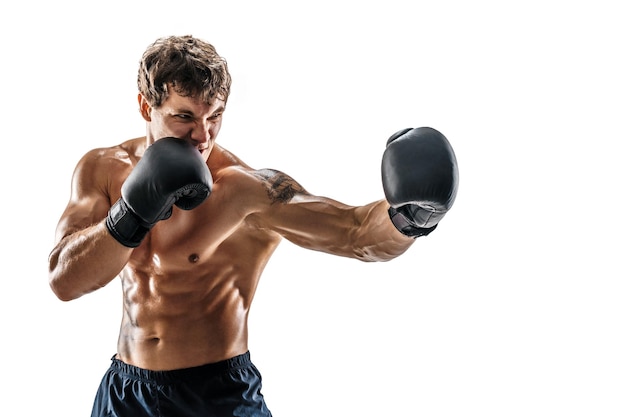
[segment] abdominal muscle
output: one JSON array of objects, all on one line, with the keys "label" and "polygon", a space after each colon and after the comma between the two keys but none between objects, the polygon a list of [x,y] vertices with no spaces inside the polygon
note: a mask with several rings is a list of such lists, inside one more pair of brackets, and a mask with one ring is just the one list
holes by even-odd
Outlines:
[{"label": "abdominal muscle", "polygon": [[[124,301],[124,308],[118,343],[118,359],[141,368],[156,370],[162,370],[186,368],[215,362],[244,353],[247,349],[247,326],[248,304],[242,297],[238,288],[228,279],[212,285],[208,277],[195,277],[190,284],[190,277],[170,276],[166,280],[177,280],[179,289],[173,293],[163,289],[158,281],[164,277],[149,277],[125,273],[123,277]],[[207,281],[203,286],[201,281]]]},{"label": "abdominal muscle", "polygon": [[[161,251],[162,256],[149,249],[159,245],[150,245],[149,240],[136,249],[130,262],[121,274],[124,306],[119,338],[117,358],[124,362],[141,368],[153,370],[169,370],[187,368],[216,362],[245,353],[248,349],[247,319],[250,305],[262,270],[276,245],[250,238],[230,244],[226,242],[210,254],[185,251],[180,246]],[[242,254],[235,258],[234,247]]]},{"label": "abdominal muscle", "polygon": [[[214,166],[215,181],[211,196],[202,204],[193,210],[185,211],[174,207],[170,218],[155,225],[138,248],[134,249],[130,259],[121,274],[124,307],[118,342],[117,358],[128,364],[151,370],[169,370],[187,368],[217,362],[245,353],[248,349],[248,313],[261,273],[281,239],[280,235],[262,228],[239,207],[263,207],[267,204],[265,188],[261,187],[246,185],[251,177],[234,170],[229,177]],[[234,197],[231,190],[240,188],[249,190]]]}]

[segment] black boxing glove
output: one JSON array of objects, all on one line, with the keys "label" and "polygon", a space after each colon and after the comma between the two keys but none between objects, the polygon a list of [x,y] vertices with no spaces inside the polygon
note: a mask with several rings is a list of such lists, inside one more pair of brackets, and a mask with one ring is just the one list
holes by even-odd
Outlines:
[{"label": "black boxing glove", "polygon": [[158,221],[167,219],[171,216],[173,205],[185,210],[191,210],[203,202],[210,194],[213,183],[212,177],[207,165],[197,148],[190,143],[181,139],[168,137],[157,140],[147,148],[144,154],[123,184],[121,190],[122,196],[111,208],[106,219],[106,226],[113,237],[125,246],[134,248],[138,246],[148,232]]},{"label": "black boxing glove", "polygon": [[392,222],[401,233],[414,238],[427,235],[434,230],[439,222],[454,204],[458,186],[458,168],[454,151],[445,136],[436,130],[428,127],[402,129],[389,138],[382,160],[382,180],[385,196],[390,205],[389,214]]}]

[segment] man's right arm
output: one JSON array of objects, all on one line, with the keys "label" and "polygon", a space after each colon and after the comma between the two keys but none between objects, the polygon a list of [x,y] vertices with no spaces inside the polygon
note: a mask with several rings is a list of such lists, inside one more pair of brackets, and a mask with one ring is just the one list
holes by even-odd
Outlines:
[{"label": "man's right arm", "polygon": [[93,151],[84,156],[79,162],[73,174],[70,200],[58,224],[56,232],[56,244],[49,257],[49,283],[52,290],[60,300],[68,301],[105,286],[117,276],[126,264],[133,250],[119,244],[108,231],[104,220],[111,205],[108,187],[111,181],[110,172],[119,172],[121,166],[116,166],[117,170],[112,170],[111,164],[119,165],[127,162],[110,160],[99,151]]},{"label": "man's right arm", "polygon": [[97,150],[90,152],[79,162],[73,176],[72,193],[70,202],[61,218],[57,231],[58,242],[49,259],[49,281],[52,289],[61,300],[72,300],[106,285],[122,270],[129,259],[133,249],[139,246],[151,228],[158,222],[170,217],[174,205],[183,210],[190,210],[201,204],[210,194],[213,180],[207,165],[195,146],[184,140],[170,137],[160,139],[148,147],[133,169],[129,158],[120,157],[119,149]]}]

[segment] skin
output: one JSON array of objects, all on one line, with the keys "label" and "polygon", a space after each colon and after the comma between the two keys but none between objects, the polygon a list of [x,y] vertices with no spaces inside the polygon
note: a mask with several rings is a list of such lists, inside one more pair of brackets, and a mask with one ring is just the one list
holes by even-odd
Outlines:
[{"label": "skin", "polygon": [[[381,200],[359,207],[346,205],[328,198],[312,195],[288,175],[278,171],[253,169],[216,142],[225,108],[225,102],[217,98],[209,104],[173,92],[159,108],[153,108],[140,93],[138,97],[140,111],[146,122],[146,136],[129,140],[116,146],[91,150],[78,162],[73,176],[70,200],[59,221],[56,233],[56,244],[49,257],[49,284],[58,298],[65,301],[72,300],[103,287],[120,276],[123,294],[123,311],[118,342],[118,359],[132,365],[151,370],[172,370],[216,362],[244,353],[248,350],[248,314],[262,271],[283,237],[304,248],[365,261],[388,261],[405,252],[415,241],[398,232],[389,220],[387,201]],[[186,211],[174,207],[171,218],[157,222],[137,249],[126,248],[111,236],[104,223],[109,209],[121,196],[121,186],[148,146],[160,138],[169,136],[181,138],[194,144],[207,162],[214,181],[211,195],[195,209]]]}]

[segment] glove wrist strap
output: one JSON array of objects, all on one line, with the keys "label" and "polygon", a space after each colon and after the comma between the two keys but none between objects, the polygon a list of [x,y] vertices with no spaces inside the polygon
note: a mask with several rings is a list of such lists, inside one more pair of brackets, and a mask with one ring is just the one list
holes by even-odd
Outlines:
[{"label": "glove wrist strap", "polygon": [[392,222],[397,229],[399,231],[406,236],[415,238],[423,236],[426,236],[434,230],[437,226],[436,223],[433,227],[427,228],[421,228],[414,225],[409,218],[408,218],[401,212],[392,207],[391,206],[388,210],[389,215]]},{"label": "glove wrist strap", "polygon": [[110,209],[106,221],[107,228],[113,237],[126,247],[134,248],[139,246],[141,242],[150,229],[130,210],[128,206],[121,197]]}]

